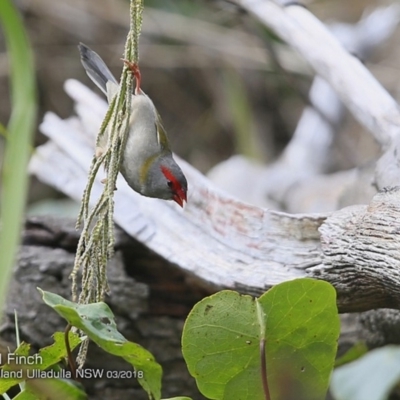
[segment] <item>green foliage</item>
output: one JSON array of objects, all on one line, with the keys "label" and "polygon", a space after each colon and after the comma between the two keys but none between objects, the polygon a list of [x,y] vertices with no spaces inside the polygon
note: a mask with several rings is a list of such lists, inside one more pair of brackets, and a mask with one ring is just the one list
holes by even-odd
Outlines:
[{"label": "green foliage", "polygon": [[[19,379],[15,378],[6,378],[2,377],[0,381],[0,394],[3,394],[12,387],[16,385],[24,380],[23,378]],[[18,356],[29,356],[30,344],[24,342],[15,350],[14,354]],[[12,371],[16,369],[16,365],[12,365],[4,364],[0,369],[0,373],[4,374],[4,371]]]},{"label": "green foliage", "polygon": [[239,380],[253,385],[253,389],[248,398],[258,399],[262,397],[261,381],[256,386],[251,378],[259,367],[259,354],[260,328],[257,323],[255,300],[249,296],[242,296],[232,291],[223,291],[202,300],[193,308],[186,321],[182,338],[182,349],[190,374],[196,378],[199,389],[205,396],[214,399],[228,398],[225,392]]},{"label": "green foliage", "polygon": [[400,380],[400,347],[392,345],[370,351],[364,356],[353,362],[340,367],[335,370],[332,377],[331,390],[336,400],[383,400],[387,399],[389,394],[394,387]]},{"label": "green foliage", "polygon": [[170,398],[166,399],[161,399],[164,400],[193,400],[190,398],[185,396],[183,397],[179,396],[179,397]]},{"label": "green foliage", "polygon": [[222,79],[226,104],[231,116],[235,138],[236,152],[256,160],[261,160],[262,156],[261,155],[260,148],[257,143],[256,127],[254,123],[254,119],[251,102],[242,79],[238,73],[233,70],[226,70],[223,75],[223,81]]},{"label": "green foliage", "polygon": [[136,371],[141,372],[138,376],[138,381],[149,395],[149,397],[157,400],[161,398],[161,383],[162,371],[161,367],[155,360],[151,353],[139,345],[129,341],[118,332],[113,314],[108,305],[102,302],[87,304],[79,304],[71,302],[55,294],[43,291],[39,289],[42,294],[44,302],[52,308],[70,324],[82,330],[91,340],[108,353],[122,357],[133,366]]},{"label": "green foliage", "polygon": [[[26,379],[26,373],[28,369],[39,371],[45,371],[52,367],[53,368],[67,356],[64,340],[64,333],[60,332],[56,332],[53,336],[54,340],[53,344],[47,347],[40,349],[37,360],[40,362],[25,365],[16,362],[11,364],[6,364],[0,368],[0,374],[13,371],[21,371],[21,378],[2,378],[0,381],[0,394],[3,394],[14,386],[22,382]],[[30,344],[22,342],[15,351],[14,354],[18,356],[29,356]],[[71,349],[76,348],[81,342],[81,340],[77,334],[69,332],[69,341]],[[15,398],[29,398],[29,396],[34,396],[32,393],[32,385],[27,384],[25,389]],[[72,390],[75,391],[75,388],[71,389],[69,383],[62,383],[52,383],[53,386],[56,385],[60,386],[60,390],[64,389],[69,392]],[[82,397],[69,397],[72,399],[77,399]],[[51,381],[58,381],[57,378]]]},{"label": "green foliage", "polygon": [[40,378],[36,379],[32,379],[27,382],[26,389],[18,394],[13,400],[83,400],[88,398],[86,394],[75,381],[58,379],[45,379]]},{"label": "green foliage", "polygon": [[0,19],[3,29],[10,60],[12,102],[11,106],[12,112],[7,129],[7,142],[4,155],[2,183],[2,195],[0,203],[1,228],[0,235],[0,315],[1,315],[13,264],[19,240],[24,210],[28,179],[27,170],[27,165],[31,149],[31,142],[36,120],[36,89],[33,58],[32,52],[21,20],[11,0],[0,0]]},{"label": "green foliage", "polygon": [[266,315],[266,333],[267,343],[266,348],[268,371],[272,399],[276,400],[299,399],[324,399],[329,383],[330,375],[333,368],[337,349],[337,343],[340,333],[340,323],[336,303],[336,290],[327,282],[308,279],[298,279],[275,286],[259,299]]},{"label": "green foliage", "polygon": [[[328,387],[330,374],[333,368],[340,328],[336,305],[336,297],[334,288],[325,282],[308,279],[301,279],[277,285],[257,300],[249,296],[244,296],[232,291],[223,291],[202,300],[192,310],[185,324],[182,340],[183,354],[191,374],[196,380],[200,391],[210,399],[249,400],[266,399],[262,383],[262,358],[266,356],[268,383],[272,400],[305,399],[324,399]],[[266,354],[260,352],[260,344],[266,339]]]},{"label": "green foliage", "polygon": [[335,368],[339,367],[348,363],[354,361],[359,358],[366,354],[368,352],[368,348],[364,342],[359,342],[352,347],[344,354],[340,357],[336,359],[335,364]]}]

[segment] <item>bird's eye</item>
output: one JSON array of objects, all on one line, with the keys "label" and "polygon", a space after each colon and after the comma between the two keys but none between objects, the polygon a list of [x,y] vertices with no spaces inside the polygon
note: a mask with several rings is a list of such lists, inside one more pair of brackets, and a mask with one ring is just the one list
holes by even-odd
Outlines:
[{"label": "bird's eye", "polygon": [[167,181],[167,184],[171,189],[173,185],[172,181]]}]

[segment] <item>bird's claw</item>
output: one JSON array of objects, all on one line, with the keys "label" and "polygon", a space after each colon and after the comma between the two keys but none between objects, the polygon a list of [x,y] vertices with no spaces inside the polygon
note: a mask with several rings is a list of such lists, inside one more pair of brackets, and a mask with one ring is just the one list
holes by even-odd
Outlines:
[{"label": "bird's claw", "polygon": [[126,65],[132,73],[136,80],[135,94],[137,95],[142,93],[141,88],[141,73],[138,64],[130,61],[126,59],[122,59],[122,60]]}]

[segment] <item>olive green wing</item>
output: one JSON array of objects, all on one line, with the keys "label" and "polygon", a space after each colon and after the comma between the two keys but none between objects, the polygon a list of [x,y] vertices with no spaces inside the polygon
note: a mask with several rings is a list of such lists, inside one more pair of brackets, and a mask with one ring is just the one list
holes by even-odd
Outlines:
[{"label": "olive green wing", "polygon": [[163,126],[162,121],[160,116],[157,111],[156,127],[158,144],[159,143],[160,145],[162,150],[166,150],[170,151],[170,146],[167,134]]}]

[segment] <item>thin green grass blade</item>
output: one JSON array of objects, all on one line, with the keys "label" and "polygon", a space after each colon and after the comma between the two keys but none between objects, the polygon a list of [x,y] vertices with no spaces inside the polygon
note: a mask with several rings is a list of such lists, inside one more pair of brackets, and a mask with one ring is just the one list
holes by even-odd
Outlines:
[{"label": "thin green grass blade", "polygon": [[12,0],[0,0],[0,21],[6,41],[10,64],[11,102],[12,113],[7,128],[7,138],[3,160],[2,193],[0,207],[1,228],[0,233],[0,317],[2,312],[8,285],[20,237],[20,233],[24,211],[28,180],[27,171],[27,165],[31,150],[31,142],[36,120],[36,113],[37,109],[33,54],[20,16],[14,5]]}]

